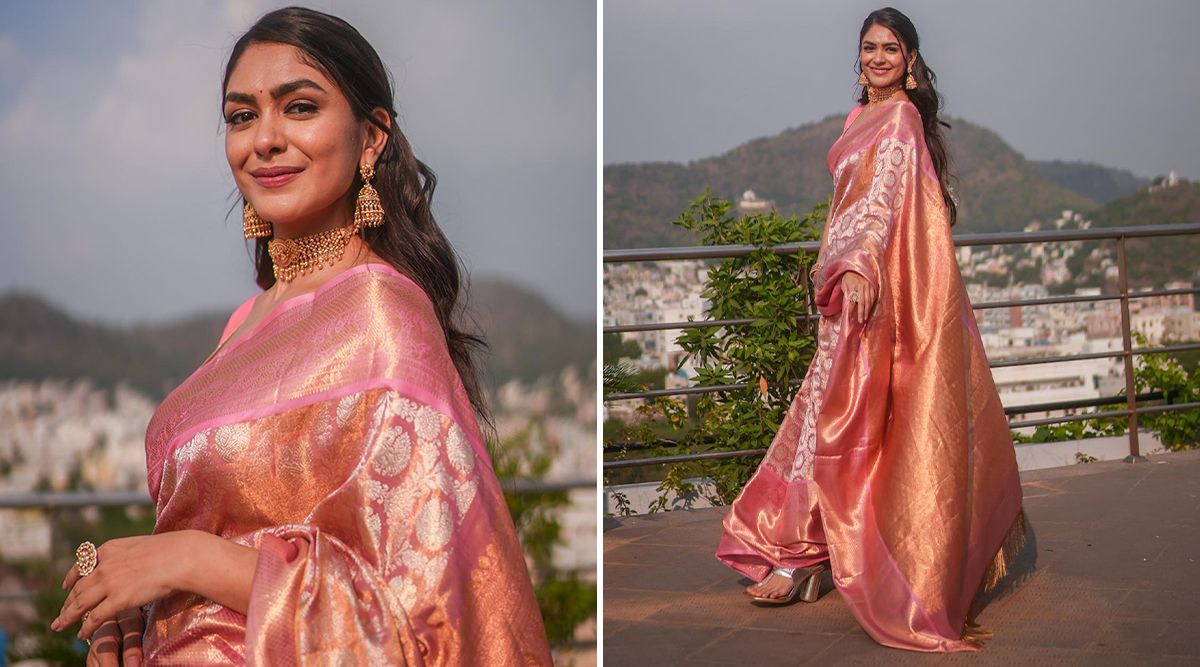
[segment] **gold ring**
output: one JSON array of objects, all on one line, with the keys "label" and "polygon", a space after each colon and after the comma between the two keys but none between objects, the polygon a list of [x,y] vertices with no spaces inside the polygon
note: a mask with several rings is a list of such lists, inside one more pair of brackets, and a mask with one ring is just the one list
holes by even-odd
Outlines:
[{"label": "gold ring", "polygon": [[856,303],[860,300],[859,294],[858,292],[853,292],[851,295],[851,301]]},{"label": "gold ring", "polygon": [[85,541],[76,549],[76,566],[80,577],[85,577],[91,574],[98,564],[97,550],[94,544],[89,541]]}]

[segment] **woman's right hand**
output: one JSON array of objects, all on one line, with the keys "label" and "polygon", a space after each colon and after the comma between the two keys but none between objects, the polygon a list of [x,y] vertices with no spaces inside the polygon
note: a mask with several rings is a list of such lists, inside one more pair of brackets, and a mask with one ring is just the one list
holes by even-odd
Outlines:
[{"label": "woman's right hand", "polygon": [[843,294],[844,304],[849,304],[850,314],[860,323],[865,323],[868,318],[873,307],[876,296],[872,287],[865,277],[853,271],[847,271],[840,277],[840,288]]},{"label": "woman's right hand", "polygon": [[118,613],[116,621],[108,621],[101,625],[93,636],[85,662],[88,667],[141,667],[143,655],[142,650],[142,641],[144,630],[144,622],[141,609],[135,608]]}]

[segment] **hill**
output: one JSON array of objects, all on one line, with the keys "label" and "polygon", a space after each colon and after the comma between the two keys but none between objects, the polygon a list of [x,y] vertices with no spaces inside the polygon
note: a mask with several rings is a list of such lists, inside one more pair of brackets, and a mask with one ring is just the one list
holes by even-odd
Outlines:
[{"label": "hill", "polygon": [[1133,194],[1150,183],[1148,179],[1141,178],[1128,171],[1110,168],[1090,163],[1053,160],[1051,161],[1030,161],[1042,176],[1059,185],[1101,204],[1105,204],[1116,199]]},{"label": "hill", "polygon": [[486,365],[490,386],[497,387],[512,379],[531,382],[547,375],[557,374],[568,365],[573,365],[585,376],[597,359],[595,321],[577,322],[565,318],[540,296],[526,289],[499,280],[479,280],[472,283],[470,298],[480,328],[486,332],[490,348]]},{"label": "hill", "polygon": [[[694,245],[691,235],[669,223],[709,186],[717,197],[736,199],[744,190],[751,189],[761,198],[772,200],[784,214],[801,213],[831,195],[832,187],[825,163],[826,152],[841,133],[843,117],[838,115],[746,143],[718,156],[686,163],[647,163],[610,165],[604,168],[604,244],[605,248]],[[1031,219],[1054,215],[1064,209],[1092,211],[1097,202],[1046,177],[1040,168],[1010,147],[996,133],[963,120],[949,119],[953,129],[947,131],[952,161],[959,181],[955,188],[961,202],[958,232],[1019,230]],[[1067,168],[1054,173],[1073,173]]]},{"label": "hill", "polygon": [[[25,292],[11,292],[0,296],[0,379],[89,378],[99,387],[111,387],[122,381],[158,400],[185,379],[213,351],[229,313],[204,313],[169,322],[131,327],[118,327],[78,319],[36,295]],[[534,293],[511,284],[480,279],[473,282],[471,301],[481,327],[487,332],[490,351],[484,367],[489,386],[497,386],[514,378],[529,382],[544,375],[556,373],[569,363],[585,374],[596,357],[593,323],[573,323]]]},{"label": "hill", "polygon": [[[1182,181],[1171,186],[1143,190],[1111,202],[1091,215],[1095,227],[1137,226],[1155,224],[1200,223],[1200,183]],[[1127,262],[1132,286],[1162,286],[1166,281],[1187,279],[1200,269],[1200,237],[1191,236],[1132,239],[1127,240]]]}]

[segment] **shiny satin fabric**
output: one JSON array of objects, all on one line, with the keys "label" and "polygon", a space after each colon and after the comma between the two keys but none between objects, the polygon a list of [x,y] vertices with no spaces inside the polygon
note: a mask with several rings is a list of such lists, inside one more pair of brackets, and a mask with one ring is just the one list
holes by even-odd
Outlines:
[{"label": "shiny satin fabric", "polygon": [[[1025,524],[1014,447],[956,261],[947,213],[925,143],[919,111],[901,94],[861,118],[853,112],[826,159],[836,187],[814,276],[819,321],[817,350],[808,372],[762,464],[730,508],[716,556],[754,581],[765,578],[772,567],[806,567],[829,559],[835,585],[863,628],[881,645],[918,651],[978,651],[986,634],[967,617],[976,594],[995,584],[1024,539]],[[878,300],[865,324],[852,317],[839,280],[847,270],[861,274],[877,290]]]},{"label": "shiny satin fabric", "polygon": [[550,665],[551,657],[524,558],[465,391],[450,359],[431,303],[414,283],[388,266],[373,264],[351,268],[312,293],[284,302],[254,329],[221,350],[163,401],[146,434],[149,487],[156,506],[156,533],[186,529],[202,530],[260,549],[246,615],[188,593],[175,593],[153,604],[144,640],[146,665],[292,665],[296,664],[411,665]]}]

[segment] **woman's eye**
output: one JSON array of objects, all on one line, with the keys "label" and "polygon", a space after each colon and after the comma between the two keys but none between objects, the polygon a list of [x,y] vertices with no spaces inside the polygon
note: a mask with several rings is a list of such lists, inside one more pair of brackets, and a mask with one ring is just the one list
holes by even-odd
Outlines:
[{"label": "woman's eye", "polygon": [[227,124],[234,125],[239,125],[249,121],[253,118],[253,114],[249,111],[243,110],[230,114],[226,119]]},{"label": "woman's eye", "polygon": [[295,102],[288,106],[287,110],[289,113],[306,114],[310,114],[317,111],[317,107],[315,104],[308,102]]}]

